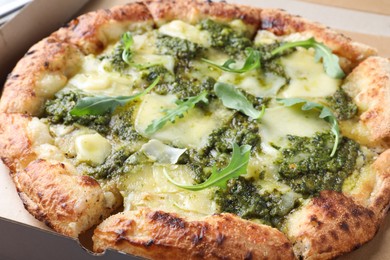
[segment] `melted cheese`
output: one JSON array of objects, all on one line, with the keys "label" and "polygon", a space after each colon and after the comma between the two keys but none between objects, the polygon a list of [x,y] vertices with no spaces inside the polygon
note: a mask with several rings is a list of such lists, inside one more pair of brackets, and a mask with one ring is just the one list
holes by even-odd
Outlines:
[{"label": "melted cheese", "polygon": [[286,74],[290,77],[289,85],[280,94],[280,96],[285,98],[300,97],[323,97],[332,95],[338,88],[341,83],[340,80],[332,78],[325,73],[322,62],[315,62],[313,51],[299,50],[288,56],[281,58],[282,65],[284,66]]},{"label": "melted cheese", "polygon": [[194,26],[178,20],[176,20],[169,23],[165,24],[159,28],[159,32],[162,34],[187,40],[201,45],[205,47],[210,47],[211,39],[209,32],[205,31],[201,31],[201,30]]},{"label": "melted cheese", "polygon": [[149,136],[144,132],[150,123],[151,124],[153,120],[158,119],[164,116],[163,110],[175,108],[178,105],[174,104],[177,98],[173,95],[160,96],[162,95],[151,94],[146,96],[142,102],[135,121],[135,127],[137,131],[145,136],[167,142],[179,147],[188,147],[199,148],[204,144],[213,130],[221,126],[225,120],[229,118],[231,112],[221,106],[215,105],[215,111],[212,115],[205,114],[202,110],[195,108],[189,110],[184,117],[176,119],[174,123],[169,122],[161,129]]},{"label": "melted cheese", "polygon": [[168,212],[174,212],[191,217],[198,217],[206,215],[210,215],[218,211],[216,204],[212,199],[213,189],[207,189],[200,191],[190,191],[179,188],[169,182],[164,175],[164,170],[177,181],[184,184],[192,184],[192,180],[190,171],[186,166],[166,165],[158,165],[152,166],[146,165],[142,165],[130,173],[123,176],[119,184],[119,188],[122,192],[124,199],[124,204],[125,210],[133,210],[145,207],[149,207],[158,210],[162,210]]},{"label": "melted cheese", "polygon": [[77,136],[75,140],[75,145],[77,157],[77,160],[81,162],[88,162],[97,165],[102,164],[105,160],[107,156],[111,153],[111,145],[107,139],[96,133],[94,134],[90,134]]}]

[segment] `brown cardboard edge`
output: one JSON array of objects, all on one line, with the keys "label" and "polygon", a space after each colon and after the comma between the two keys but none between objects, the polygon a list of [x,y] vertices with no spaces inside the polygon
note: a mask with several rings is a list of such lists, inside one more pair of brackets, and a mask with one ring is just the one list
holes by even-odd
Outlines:
[{"label": "brown cardboard edge", "polygon": [[390,1],[386,0],[372,0],[368,1],[360,0],[353,1],[355,0],[298,0],[300,1],[314,3],[318,4],[329,5],[343,8],[348,9],[352,9],[365,12],[369,12],[387,15],[390,15]]}]

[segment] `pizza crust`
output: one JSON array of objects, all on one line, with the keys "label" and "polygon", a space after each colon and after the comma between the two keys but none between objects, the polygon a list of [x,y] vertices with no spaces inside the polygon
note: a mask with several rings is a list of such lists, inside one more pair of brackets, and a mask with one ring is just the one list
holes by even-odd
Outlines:
[{"label": "pizza crust", "polygon": [[355,249],[371,239],[376,234],[381,220],[380,216],[376,215],[372,210],[356,204],[353,200],[340,193],[333,191],[322,191],[319,197],[312,198],[309,203],[290,215],[286,224],[287,234],[294,245],[294,251],[297,256],[301,256],[305,259],[330,259]]},{"label": "pizza crust", "polygon": [[217,214],[198,221],[190,221],[173,214],[146,208],[138,211],[127,211],[110,217],[96,228],[93,237],[95,251],[101,252],[108,248],[112,248],[124,252],[152,259],[295,259],[291,245],[283,233],[269,226],[257,224],[248,221],[231,214]]},{"label": "pizza crust", "polygon": [[[91,13],[81,16],[31,48],[9,76],[0,105],[0,156],[11,169],[11,174],[26,208],[35,216],[59,232],[74,237],[92,226],[100,222],[118,206],[119,199],[112,205],[108,205],[102,189],[96,181],[89,177],[74,175],[64,162],[39,159],[32,149],[32,143],[26,129],[31,118],[25,115],[37,116],[41,114],[44,102],[65,85],[67,80],[76,73],[81,55],[98,54],[110,43],[118,39],[123,32],[140,27],[149,28],[173,19],[181,19],[192,22],[208,17],[223,21],[241,19],[247,24],[254,35],[258,29],[266,29],[278,35],[286,35],[297,32],[308,33],[332,48],[334,52],[348,59],[342,64],[345,71],[351,70],[366,58],[376,53],[374,49],[357,43],[325,27],[279,10],[263,9],[199,1],[171,1],[164,0],[143,2]],[[282,233],[268,226],[258,225],[229,214],[214,215],[199,221],[189,221],[172,214],[145,209],[138,212],[126,212],[109,217],[96,229],[94,237],[96,251],[112,248],[142,256],[161,259],[161,255],[182,258],[190,255],[194,258],[223,258],[227,256],[245,258],[294,258],[290,243]],[[389,152],[385,151],[373,165],[378,174],[367,209],[350,197],[334,192],[326,191],[289,217],[287,225],[289,238],[293,241],[296,254],[308,258],[330,258],[351,250],[372,238],[388,208],[390,191],[389,166]],[[378,143],[388,145],[390,133],[388,112],[389,76],[388,62],[376,57],[367,60],[357,67],[347,79],[351,87],[343,87],[356,100],[366,105],[361,114],[360,123],[371,129],[369,139],[374,146]],[[362,84],[361,76],[370,70],[374,80],[368,85]],[[368,223],[364,227],[357,223]]]}]

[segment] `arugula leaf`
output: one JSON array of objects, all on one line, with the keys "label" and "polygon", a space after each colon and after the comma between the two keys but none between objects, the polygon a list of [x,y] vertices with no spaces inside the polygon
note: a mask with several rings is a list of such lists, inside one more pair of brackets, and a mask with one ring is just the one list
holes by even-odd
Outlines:
[{"label": "arugula leaf", "polygon": [[157,85],[160,80],[159,76],[148,88],[141,92],[131,96],[116,96],[118,97],[100,96],[86,97],[79,99],[75,105],[70,112],[71,115],[79,116],[88,115],[102,115],[108,112],[112,113],[117,106],[122,106],[131,101],[141,97],[145,95],[153,89]]},{"label": "arugula leaf", "polygon": [[246,115],[255,119],[257,119],[263,116],[265,110],[265,106],[262,107],[262,111],[259,111],[254,108],[252,103],[248,101],[248,100],[235,86],[225,83],[217,82],[214,86],[214,90],[216,94],[222,101],[223,105],[229,108],[234,109],[240,111]]},{"label": "arugula leaf", "polygon": [[145,132],[148,136],[149,135],[154,133],[160,129],[169,121],[174,122],[177,117],[183,117],[185,112],[194,107],[197,103],[201,101],[205,103],[209,103],[207,98],[208,92],[204,91],[199,94],[199,95],[191,97],[184,101],[179,100],[176,102],[177,106],[176,108],[172,109],[167,109],[164,111],[166,115],[161,118],[153,120],[151,124],[146,128]]},{"label": "arugula leaf", "polygon": [[341,68],[339,64],[339,59],[337,55],[333,54],[331,49],[325,45],[321,43],[316,41],[314,38],[310,38],[310,39],[302,41],[290,42],[284,44],[277,48],[271,51],[271,55],[274,56],[279,53],[281,53],[286,50],[291,48],[298,47],[302,47],[306,49],[314,48],[315,52],[315,59],[317,62],[322,58],[324,68],[326,73],[331,77],[340,79],[345,77],[345,74]]},{"label": "arugula leaf", "polygon": [[233,150],[231,160],[227,167],[218,171],[214,165],[212,172],[209,178],[204,182],[200,184],[194,185],[183,185],[176,182],[170,177],[166,171],[164,171],[164,174],[169,181],[173,184],[181,188],[189,190],[196,191],[202,190],[214,186],[219,187],[224,189],[227,185],[227,181],[233,178],[236,178],[243,174],[247,173],[247,168],[250,156],[251,146],[245,145],[240,147],[235,142],[233,145]]},{"label": "arugula leaf", "polygon": [[207,59],[203,58],[201,60],[207,63],[224,71],[236,73],[244,73],[249,71],[260,67],[260,52],[251,48],[247,48],[246,50],[248,55],[242,68],[238,69],[231,68],[232,63],[233,64],[237,62],[236,61],[232,59],[228,59],[224,64],[220,65],[217,64]]},{"label": "arugula leaf", "polygon": [[331,131],[333,134],[335,138],[335,140],[332,151],[330,156],[333,157],[337,149],[338,143],[339,145],[340,136],[340,132],[339,127],[336,116],[334,115],[330,109],[320,104],[313,102],[300,98],[289,98],[285,99],[281,98],[277,98],[277,101],[285,106],[289,107],[293,106],[297,104],[303,104],[301,108],[301,110],[305,111],[315,109],[321,111],[319,117],[320,118],[331,124]]},{"label": "arugula leaf", "polygon": [[121,41],[123,45],[122,58],[123,61],[130,65],[131,65],[131,61],[130,60],[132,55],[131,48],[134,42],[133,38],[130,32],[127,32],[123,34],[121,38]]}]

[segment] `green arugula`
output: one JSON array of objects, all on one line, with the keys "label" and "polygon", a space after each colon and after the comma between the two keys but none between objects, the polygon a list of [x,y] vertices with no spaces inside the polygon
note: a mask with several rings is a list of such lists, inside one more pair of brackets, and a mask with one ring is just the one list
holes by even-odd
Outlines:
[{"label": "green arugula", "polygon": [[75,105],[70,112],[70,114],[75,116],[94,115],[102,115],[108,112],[112,113],[116,108],[118,106],[122,106],[131,101],[141,97],[145,95],[153,89],[157,85],[160,80],[159,76],[150,86],[143,91],[134,95],[130,96],[119,96],[115,97],[103,96],[98,96],[86,97],[79,99]]},{"label": "green arugula", "polygon": [[326,73],[331,77],[340,79],[345,77],[345,74],[341,68],[339,64],[339,59],[337,55],[333,54],[331,49],[325,45],[321,43],[316,41],[314,38],[310,38],[310,39],[302,41],[290,42],[286,43],[275,49],[271,51],[271,55],[274,56],[288,49],[296,47],[302,47],[306,49],[314,48],[315,52],[315,59],[317,62],[322,58],[324,68]]},{"label": "green arugula", "polygon": [[233,59],[228,59],[224,64],[220,65],[217,64],[207,59],[203,58],[201,60],[207,63],[224,71],[236,73],[244,73],[246,72],[260,67],[260,52],[251,48],[247,48],[246,50],[247,54],[247,57],[242,68],[238,69],[231,68],[232,63],[233,64],[237,62]]},{"label": "green arugula", "polygon": [[218,171],[214,165],[212,172],[209,178],[204,182],[200,184],[194,185],[183,185],[176,182],[170,177],[166,171],[164,171],[164,174],[169,181],[173,184],[181,188],[193,191],[197,191],[205,189],[214,186],[219,187],[223,189],[227,187],[227,181],[233,178],[236,178],[243,174],[247,173],[247,167],[249,162],[251,147],[250,145],[244,145],[240,147],[234,142],[232,156],[230,162],[228,166]]},{"label": "green arugula", "polygon": [[[345,77],[345,74],[341,68],[339,64],[339,59],[337,55],[333,54],[331,49],[325,45],[317,41],[313,38],[308,39],[308,40],[292,42],[288,42],[271,51],[270,56],[273,57],[284,52],[285,50],[297,47],[302,47],[306,49],[314,48],[315,52],[315,59],[317,62],[322,59],[325,71],[330,77],[340,79]],[[249,71],[260,67],[262,58],[260,51],[248,48],[248,55],[246,59],[242,68],[238,69],[231,68],[231,65],[235,63],[236,61],[232,59],[228,59],[223,65],[219,65],[207,59],[203,58],[201,59],[205,62],[224,71],[236,73],[244,73]]]},{"label": "green arugula", "polygon": [[333,157],[337,149],[338,143],[339,145],[340,135],[341,137],[339,127],[336,116],[334,115],[330,109],[320,104],[313,102],[300,98],[289,98],[285,99],[281,98],[277,98],[277,101],[285,106],[290,107],[299,104],[304,104],[301,106],[301,110],[305,111],[314,109],[317,110],[321,111],[319,117],[320,118],[331,124],[331,131],[333,134],[335,138],[335,140],[332,151],[330,155],[332,157]]},{"label": "green arugula", "polygon": [[123,46],[122,56],[122,60],[128,64],[131,65],[131,61],[130,60],[132,55],[131,48],[134,42],[133,38],[130,32],[127,32],[123,34],[121,38],[121,42]]},{"label": "green arugula", "polygon": [[217,82],[214,86],[214,90],[216,94],[222,101],[223,105],[229,108],[237,110],[254,119],[259,119],[264,115],[265,109],[264,104],[261,111],[256,110],[251,102],[249,102],[247,98],[234,86],[226,83]]},{"label": "green arugula", "polygon": [[208,92],[204,91],[199,94],[199,95],[191,97],[190,97],[184,101],[180,100],[176,101],[177,107],[172,109],[167,109],[163,112],[166,114],[161,118],[153,120],[151,124],[146,128],[145,132],[148,136],[154,133],[160,129],[169,121],[173,122],[174,123],[177,117],[183,117],[185,112],[194,107],[197,103],[201,101],[205,103],[209,103],[207,98]]}]

